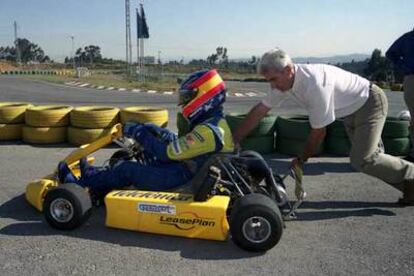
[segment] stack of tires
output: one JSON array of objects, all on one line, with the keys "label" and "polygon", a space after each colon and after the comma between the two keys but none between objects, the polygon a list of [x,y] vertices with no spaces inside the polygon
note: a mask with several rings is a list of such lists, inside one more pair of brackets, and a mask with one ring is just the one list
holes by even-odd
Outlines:
[{"label": "stack of tires", "polygon": [[4,141],[19,140],[22,138],[22,130],[24,125],[26,109],[32,105],[28,103],[5,102],[0,104],[0,141]]},{"label": "stack of tires", "polygon": [[69,123],[69,115],[72,109],[72,106],[62,105],[43,105],[41,106],[33,106],[26,109],[25,116],[25,125],[22,133],[23,141],[27,143],[38,144],[48,144],[61,143],[66,141],[67,133],[67,127]]},{"label": "stack of tires", "polygon": [[392,155],[398,156],[402,156],[407,155],[410,151],[411,145],[409,128],[410,122],[406,120],[401,120],[397,118],[392,117],[388,117],[384,125],[382,135],[382,139],[384,144],[385,152]]},{"label": "stack of tires", "polygon": [[327,134],[325,140],[325,149],[326,153],[332,154],[340,156],[349,156],[351,148],[351,143],[348,136],[344,125],[343,120],[339,119],[330,124],[327,128]]},{"label": "stack of tires", "polygon": [[[259,123],[249,134],[241,143],[240,145],[243,150],[251,150],[256,151],[263,154],[273,153],[275,148],[275,132],[276,126],[277,116],[273,115],[266,115]],[[226,120],[232,132],[236,129],[245,118],[247,114],[226,114]]]},{"label": "stack of tires", "polygon": [[[283,154],[292,155],[297,156],[303,153],[306,144],[307,138],[311,130],[311,127],[307,116],[293,116],[291,117],[278,117],[276,127],[276,151]],[[319,146],[315,154],[316,155],[323,153],[324,144],[322,142]]]},{"label": "stack of tires", "polygon": [[119,122],[119,109],[114,107],[100,106],[84,106],[82,107],[78,107],[72,110],[70,114],[70,120],[71,126],[68,127],[68,140],[70,144],[78,146],[88,144],[109,133],[110,129],[117,123]]},{"label": "stack of tires", "polygon": [[132,107],[127,107],[122,109],[120,113],[121,123],[124,124],[127,122],[152,123],[163,128],[167,127],[169,118],[168,114],[168,110],[160,108],[150,107],[134,106],[130,106]]}]

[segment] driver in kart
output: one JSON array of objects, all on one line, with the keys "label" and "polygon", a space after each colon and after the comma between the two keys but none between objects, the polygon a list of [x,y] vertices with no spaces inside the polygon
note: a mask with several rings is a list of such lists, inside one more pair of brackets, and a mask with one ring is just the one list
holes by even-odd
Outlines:
[{"label": "driver in kart", "polygon": [[156,191],[168,190],[184,184],[191,180],[198,170],[208,158],[210,154],[220,152],[234,152],[234,146],[231,132],[223,114],[223,104],[226,98],[226,91],[224,82],[216,70],[203,70],[191,74],[181,84],[178,92],[179,98],[179,104],[182,108],[183,117],[189,121],[190,132],[183,136],[179,137],[174,133],[166,129],[161,128],[153,124],[145,124],[130,122],[126,123],[123,128],[124,136],[135,139],[144,149],[144,154],[152,161],[145,165],[135,161],[121,161],[111,168],[90,166],[84,158],[80,160],[81,177],[78,179],[71,171],[65,162],[60,162],[58,166],[58,176],[60,183],[76,183],[83,187],[88,187],[91,192],[102,195],[112,190],[132,185],[138,189]]}]

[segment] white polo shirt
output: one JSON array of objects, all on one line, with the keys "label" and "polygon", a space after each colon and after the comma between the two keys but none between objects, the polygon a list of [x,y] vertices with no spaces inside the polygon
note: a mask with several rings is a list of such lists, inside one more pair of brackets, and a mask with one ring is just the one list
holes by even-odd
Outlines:
[{"label": "white polo shirt", "polygon": [[347,116],[353,113],[363,106],[369,95],[369,80],[331,65],[319,64],[294,64],[295,75],[294,84],[290,90],[283,92],[276,89],[271,89],[261,103],[269,108],[278,107],[283,107],[283,104],[289,99],[308,111],[309,115],[309,120],[312,128],[322,128],[332,123],[335,119]]}]

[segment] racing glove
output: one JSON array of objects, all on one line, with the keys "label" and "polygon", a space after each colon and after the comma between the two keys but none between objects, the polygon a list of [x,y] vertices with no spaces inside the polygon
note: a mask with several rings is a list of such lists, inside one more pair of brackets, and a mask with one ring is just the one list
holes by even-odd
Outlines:
[{"label": "racing glove", "polygon": [[156,160],[165,161],[170,161],[170,160],[167,155],[167,144],[159,139],[159,138],[154,136],[154,134],[149,131],[146,127],[145,127],[134,133],[135,134],[131,137],[133,138],[143,147],[145,152],[149,154],[150,156],[154,156],[158,159]]},{"label": "racing glove", "polygon": [[155,137],[159,138],[162,142],[166,143],[170,143],[177,139],[178,137],[175,133],[167,129],[162,128],[152,123],[146,123],[145,126]]},{"label": "racing glove", "polygon": [[145,127],[143,124],[134,122],[128,122],[124,124],[123,129],[123,135],[129,138],[132,138],[139,137],[141,133]]}]

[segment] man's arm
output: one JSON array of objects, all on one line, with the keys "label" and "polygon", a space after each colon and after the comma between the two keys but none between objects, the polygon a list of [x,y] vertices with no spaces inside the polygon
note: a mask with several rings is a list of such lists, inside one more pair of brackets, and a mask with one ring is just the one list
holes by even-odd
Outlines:
[{"label": "man's arm", "polygon": [[246,117],[240,124],[233,132],[233,139],[235,144],[239,144],[257,125],[259,122],[267,113],[271,108],[270,108],[265,105],[261,103],[258,103],[257,105],[253,107],[247,115]]},{"label": "man's arm", "polygon": [[292,161],[292,166],[296,165],[298,163],[302,163],[307,161],[315,153],[317,148],[324,139],[326,135],[326,128],[324,127],[325,128],[313,129],[312,129],[308,136],[304,151],[301,156],[300,156]]}]

